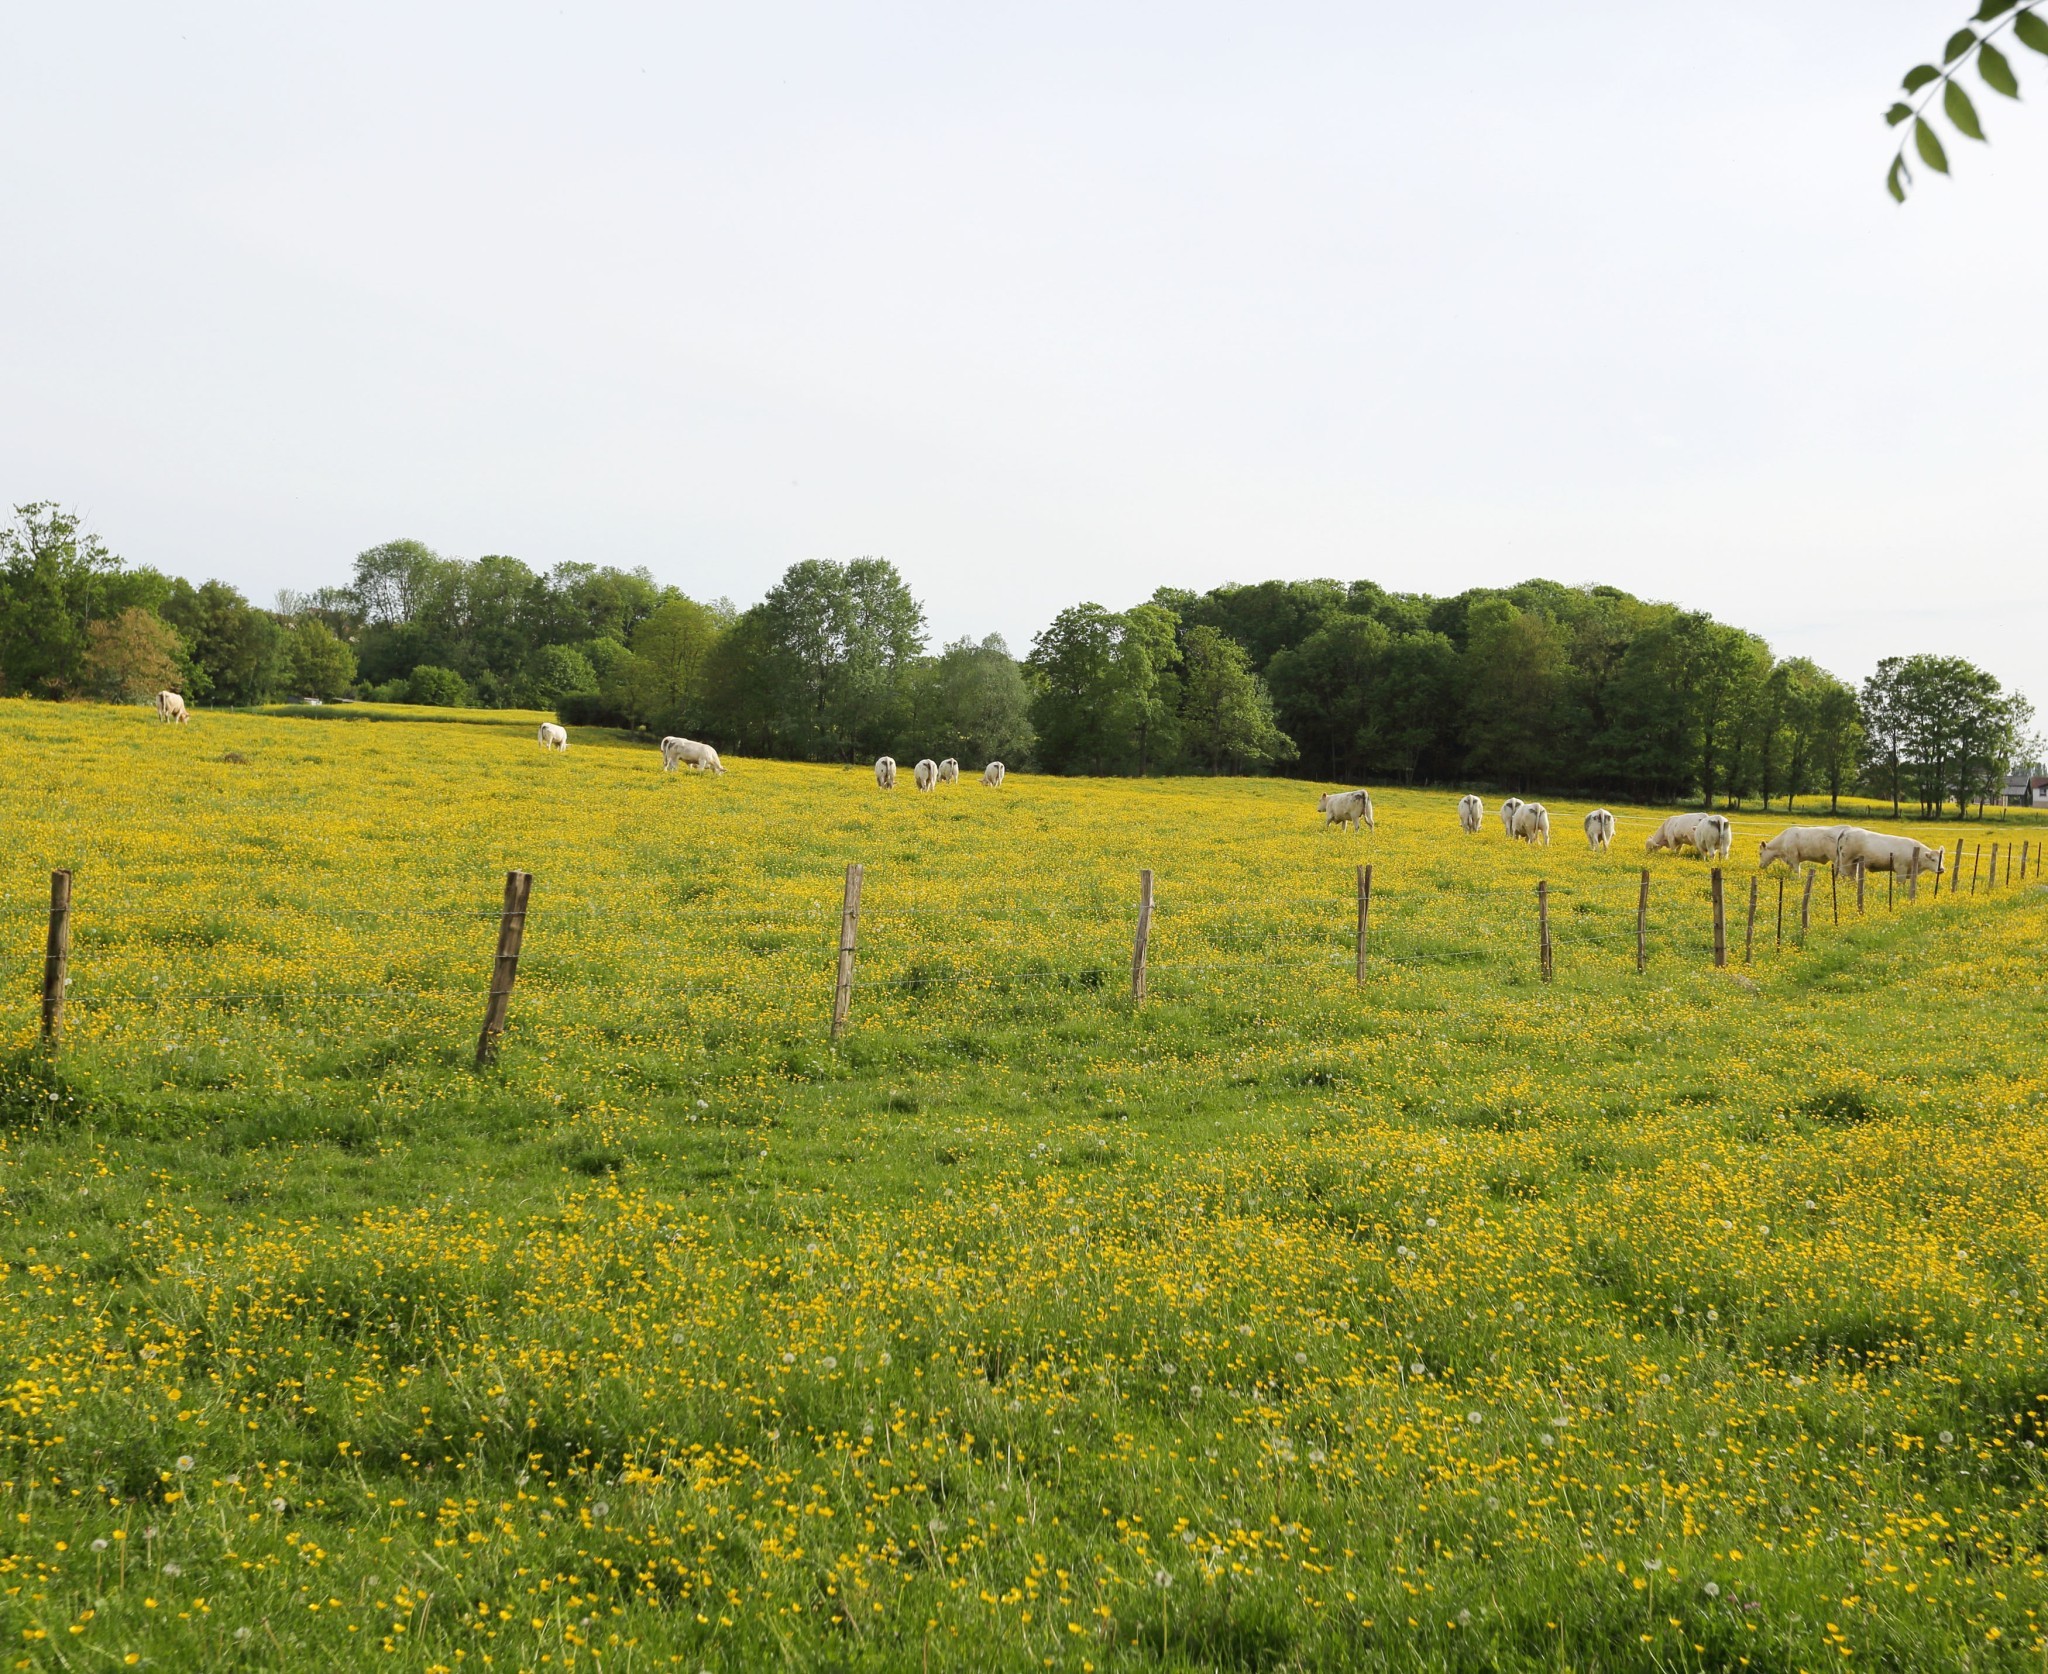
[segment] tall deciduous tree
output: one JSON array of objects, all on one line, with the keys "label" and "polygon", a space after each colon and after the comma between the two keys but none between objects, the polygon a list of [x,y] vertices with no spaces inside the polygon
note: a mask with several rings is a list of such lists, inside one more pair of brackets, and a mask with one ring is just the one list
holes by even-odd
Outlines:
[{"label": "tall deciduous tree", "polygon": [[82,663],[83,688],[104,702],[127,703],[147,701],[160,691],[178,689],[183,679],[183,646],[175,630],[146,609],[130,605],[113,618],[89,622],[86,631],[87,644]]},{"label": "tall deciduous tree", "polygon": [[1187,631],[1182,646],[1181,732],[1186,749],[1212,771],[1293,759],[1296,747],[1275,722],[1272,700],[1262,681],[1252,671],[1246,650],[1214,628],[1198,624]]},{"label": "tall deciduous tree", "polygon": [[18,506],[13,523],[0,530],[0,690],[57,698],[79,688],[85,674],[88,623],[106,612],[109,579],[120,569],[120,560],[72,513],[49,501]]},{"label": "tall deciduous tree", "polygon": [[633,631],[631,660],[626,677],[627,707],[635,720],[661,735],[701,729],[711,661],[720,631],[720,622],[707,607],[678,593],[667,598]]}]

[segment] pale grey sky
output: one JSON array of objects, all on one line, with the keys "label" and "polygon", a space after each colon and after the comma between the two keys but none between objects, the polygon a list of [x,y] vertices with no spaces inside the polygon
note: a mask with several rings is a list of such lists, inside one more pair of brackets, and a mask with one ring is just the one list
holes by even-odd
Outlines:
[{"label": "pale grey sky", "polygon": [[849,6],[9,6],[1,17],[0,495],[75,503],[129,559],[272,594],[344,577],[358,548],[404,534],[451,552],[640,564],[695,593],[751,600],[792,560],[886,554],[906,573],[941,637],[1000,629],[1018,649],[1066,602],[1131,603],[1161,584],[1327,575],[1439,592],[1530,577],[1606,581],[1713,611],[1854,678],[1889,651],[1956,650],[2027,686],[2048,632],[2048,341],[2039,308],[2048,234],[2048,60],[2014,51],[2031,108],[1983,96],[1993,147],[1954,142],[1958,179],[1927,179],[1904,211],[1882,195],[1889,90],[1972,9],[1910,0],[1642,4]]}]

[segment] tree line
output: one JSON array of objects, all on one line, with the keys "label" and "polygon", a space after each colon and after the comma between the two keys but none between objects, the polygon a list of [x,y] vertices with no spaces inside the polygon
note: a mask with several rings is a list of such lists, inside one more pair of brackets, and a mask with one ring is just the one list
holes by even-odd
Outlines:
[{"label": "tree line", "polygon": [[1779,804],[1864,790],[1932,816],[1992,795],[2008,767],[2036,752],[2027,700],[1959,657],[1889,657],[1856,689],[1804,658],[1779,658],[1757,634],[1613,587],[1534,582],[1436,597],[1326,580],[1172,589],[1121,611],[1086,602],[1060,611],[1020,660],[998,635],[931,648],[923,609],[888,560],[801,561],[749,608],[693,598],[639,570],[570,562],[539,573],[514,557],[450,558],[408,539],[361,552],[347,582],[257,607],[232,588],[125,565],[71,515],[48,503],[22,507],[0,538],[0,691],[130,702],[171,687],[198,704],[253,705],[291,697],[554,709],[564,722],[693,734],[737,753],[835,761],[930,754],[1071,773],[1259,772],[1285,767],[1337,782],[1490,783],[1518,791],[1568,788],[1640,801]]}]

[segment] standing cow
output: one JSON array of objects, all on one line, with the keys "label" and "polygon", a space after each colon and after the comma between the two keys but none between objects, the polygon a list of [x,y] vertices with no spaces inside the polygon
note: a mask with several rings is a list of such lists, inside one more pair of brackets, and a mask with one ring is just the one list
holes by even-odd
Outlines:
[{"label": "standing cow", "polygon": [[1511,838],[1515,835],[1515,816],[1524,805],[1520,798],[1510,797],[1501,804],[1501,816],[1505,833]]},{"label": "standing cow", "polygon": [[1000,760],[989,762],[984,768],[980,783],[990,788],[1002,788],[1005,776],[1005,766]]},{"label": "standing cow", "polygon": [[1539,843],[1547,848],[1550,838],[1550,823],[1546,808],[1540,803],[1529,802],[1520,805],[1515,812],[1513,835],[1533,846]]},{"label": "standing cow", "polygon": [[957,759],[948,757],[940,761],[937,767],[937,775],[939,783],[957,785],[959,777],[959,764]]},{"label": "standing cow", "polygon": [[182,695],[172,691],[160,691],[155,697],[155,709],[160,721],[186,725],[189,719]]},{"label": "standing cow", "polygon": [[665,772],[672,772],[679,763],[687,764],[694,771],[709,771],[721,775],[725,772],[717,751],[710,745],[676,736],[662,738],[660,747]]},{"label": "standing cow", "polygon": [[1615,817],[1610,810],[1594,809],[1585,816],[1584,827],[1589,846],[1594,852],[1605,852],[1611,847],[1615,829]]},{"label": "standing cow", "polygon": [[915,787],[919,792],[931,792],[937,784],[939,771],[937,763],[929,758],[924,758],[917,762],[913,770]]},{"label": "standing cow", "polygon": [[1866,872],[1889,872],[1901,875],[1941,875],[1945,869],[1945,857],[1942,849],[1929,847],[1911,838],[1885,835],[1846,825],[1837,833],[1835,863],[1838,872],[1852,876],[1859,870]]},{"label": "standing cow", "polygon": [[565,751],[568,747],[568,737],[566,731],[562,726],[552,723],[542,723],[538,729],[538,742],[545,751]]},{"label": "standing cow", "polygon": [[897,764],[892,756],[884,755],[876,760],[874,771],[878,787],[886,791],[891,791],[895,788],[897,773]]},{"label": "standing cow", "polygon": [[1476,794],[1467,794],[1461,798],[1458,804],[1458,817],[1461,829],[1467,835],[1477,834],[1481,828],[1484,816],[1483,802]]},{"label": "standing cow", "polygon": [[1374,812],[1369,792],[1361,789],[1326,794],[1319,797],[1318,810],[1324,813],[1326,830],[1332,823],[1347,827],[1355,832],[1362,827],[1374,829]]},{"label": "standing cow", "polygon": [[1732,848],[1732,821],[1720,814],[1703,814],[1695,830],[1695,845],[1703,858],[1727,860]]}]

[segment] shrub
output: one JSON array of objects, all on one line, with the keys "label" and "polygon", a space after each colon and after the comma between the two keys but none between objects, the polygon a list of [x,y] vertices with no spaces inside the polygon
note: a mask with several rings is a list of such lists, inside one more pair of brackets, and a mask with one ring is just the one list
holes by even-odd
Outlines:
[{"label": "shrub", "polygon": [[446,668],[422,664],[414,668],[407,683],[407,696],[413,704],[447,707],[466,707],[471,701],[470,688],[460,675]]}]

